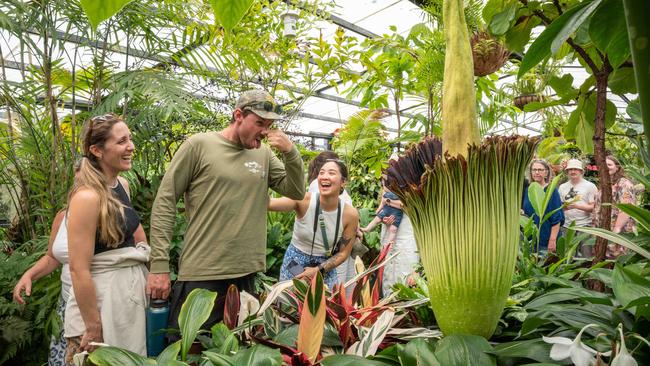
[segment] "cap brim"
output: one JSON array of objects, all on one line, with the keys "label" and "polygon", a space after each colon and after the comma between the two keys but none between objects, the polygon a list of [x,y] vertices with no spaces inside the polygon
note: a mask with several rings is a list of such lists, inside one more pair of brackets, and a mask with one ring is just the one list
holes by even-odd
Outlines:
[{"label": "cap brim", "polygon": [[251,108],[250,110],[257,115],[262,118],[269,120],[278,120],[283,119],[283,116],[274,112],[270,111],[260,110]]}]

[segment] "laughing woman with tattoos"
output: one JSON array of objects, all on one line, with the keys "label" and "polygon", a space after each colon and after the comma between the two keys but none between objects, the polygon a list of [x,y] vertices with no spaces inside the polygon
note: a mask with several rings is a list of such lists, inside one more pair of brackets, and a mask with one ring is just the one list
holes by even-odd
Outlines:
[{"label": "laughing woman with tattoos", "polygon": [[317,177],[319,193],[307,193],[303,200],[298,201],[287,198],[275,198],[270,200],[269,207],[270,211],[296,212],[292,240],[285,254],[280,274],[281,281],[297,278],[310,278],[319,271],[323,274],[325,282],[330,288],[338,281],[335,268],[349,257],[356,234],[359,219],[357,210],[350,205],[342,202],[339,197],[345,186],[348,175],[346,166],[339,160],[328,160],[321,168]]}]

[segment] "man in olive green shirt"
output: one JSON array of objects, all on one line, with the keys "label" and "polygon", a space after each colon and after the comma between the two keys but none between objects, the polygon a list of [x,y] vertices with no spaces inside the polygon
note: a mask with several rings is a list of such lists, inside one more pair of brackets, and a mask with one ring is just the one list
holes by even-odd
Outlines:
[{"label": "man in olive green shirt", "polygon": [[[178,278],[171,292],[170,327],[177,327],[177,319],[182,303],[193,288],[204,288],[219,292],[213,313],[204,326],[208,329],[223,318],[223,302],[228,286],[235,283],[240,290],[253,291],[253,279],[256,272],[265,270],[266,231],[268,196],[268,188],[298,201],[304,197],[305,189],[303,166],[299,152],[283,132],[271,129],[272,122],[281,118],[279,106],[267,91],[251,90],[241,95],[235,107],[230,125],[218,132],[211,132],[194,135],[184,142],[174,156],[162,181],[153,206],[151,218],[151,266],[146,291],[154,298],[166,298],[170,295],[169,249],[174,227],[177,201],[184,196],[188,225],[180,258]],[[270,146],[282,152],[284,163],[277,158],[269,146],[261,143],[265,137]]]}]

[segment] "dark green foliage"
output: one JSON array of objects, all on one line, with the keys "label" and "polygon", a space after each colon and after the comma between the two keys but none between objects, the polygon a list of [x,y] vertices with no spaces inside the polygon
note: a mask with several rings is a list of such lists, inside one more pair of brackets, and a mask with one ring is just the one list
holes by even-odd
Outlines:
[{"label": "dark green foliage", "polygon": [[27,269],[37,261],[46,251],[48,240],[46,236],[18,246],[12,250],[10,246],[5,246],[0,253],[0,261],[2,269],[0,273],[0,288],[2,292],[0,299],[0,365],[4,363],[26,365],[41,365],[43,360],[47,359],[51,334],[57,334],[62,326],[60,319],[56,312],[61,287],[59,276],[60,272],[56,271],[33,284],[31,297],[24,297],[27,305],[21,306],[12,301],[12,291],[17,281]]}]

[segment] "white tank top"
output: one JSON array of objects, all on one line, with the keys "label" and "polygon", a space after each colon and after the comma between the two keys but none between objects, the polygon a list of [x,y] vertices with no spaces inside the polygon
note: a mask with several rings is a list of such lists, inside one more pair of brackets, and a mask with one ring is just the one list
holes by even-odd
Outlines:
[{"label": "white tank top", "polygon": [[[323,239],[320,225],[317,224],[315,239],[314,236],[314,217],[316,213],[316,193],[312,193],[308,210],[302,218],[296,217],[294,224],[292,239],[292,244],[302,252],[308,255],[311,254],[315,256],[326,256],[326,252],[323,243]],[[335,242],[341,238],[344,230],[343,215],[345,204],[341,202],[341,211],[338,237],[333,241],[336,229],[337,215],[337,210],[331,211],[325,211],[321,209],[324,218],[327,236],[330,250]],[[314,238],[313,251],[312,250],[312,238]]]},{"label": "white tank top", "polygon": [[62,286],[62,297],[66,302],[69,297],[70,291],[72,286],[71,277],[68,260],[68,246],[67,223],[67,213],[63,219],[60,225],[52,246],[52,251],[54,258],[62,264],[61,278]]}]

